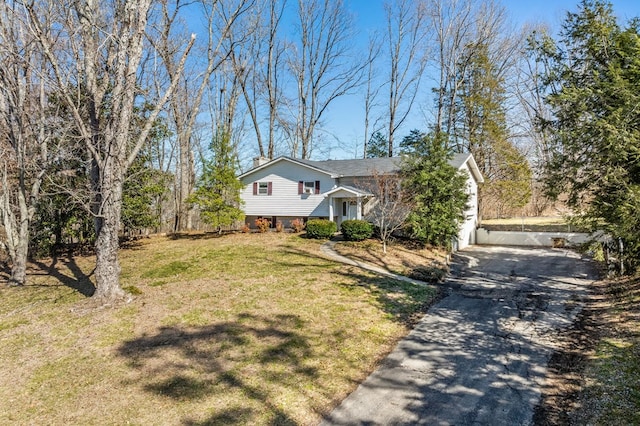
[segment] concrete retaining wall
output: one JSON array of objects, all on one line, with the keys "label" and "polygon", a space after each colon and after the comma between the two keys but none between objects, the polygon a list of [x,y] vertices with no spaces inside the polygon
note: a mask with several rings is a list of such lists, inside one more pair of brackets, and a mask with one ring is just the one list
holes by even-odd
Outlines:
[{"label": "concrete retaining wall", "polygon": [[483,245],[504,245],[527,246],[572,246],[584,243],[591,239],[590,234],[586,233],[554,232],[532,232],[510,231],[491,231],[479,227],[476,231],[476,244]]}]

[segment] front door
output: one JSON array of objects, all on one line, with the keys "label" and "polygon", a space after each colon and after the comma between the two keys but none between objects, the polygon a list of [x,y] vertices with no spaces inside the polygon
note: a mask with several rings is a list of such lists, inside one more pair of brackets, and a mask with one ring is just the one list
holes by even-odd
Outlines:
[{"label": "front door", "polygon": [[342,221],[347,220],[352,220],[357,218],[357,202],[355,201],[351,201],[347,200],[342,202]]}]

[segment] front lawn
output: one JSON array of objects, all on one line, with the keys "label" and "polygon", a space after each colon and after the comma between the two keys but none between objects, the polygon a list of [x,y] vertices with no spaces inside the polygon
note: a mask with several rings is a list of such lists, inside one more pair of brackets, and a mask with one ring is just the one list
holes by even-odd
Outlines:
[{"label": "front lawn", "polygon": [[330,261],[320,255],[320,242],[288,234],[272,233],[228,236],[192,235],[176,239],[160,238],[145,240],[121,251],[122,285],[135,296],[130,304],[108,308],[92,308],[85,295],[91,292],[92,257],[50,259],[33,264],[27,286],[20,288],[0,287],[0,424],[177,424],[190,425],[217,424],[314,424],[357,385],[395,345],[435,294],[434,289],[419,287],[381,277]]}]

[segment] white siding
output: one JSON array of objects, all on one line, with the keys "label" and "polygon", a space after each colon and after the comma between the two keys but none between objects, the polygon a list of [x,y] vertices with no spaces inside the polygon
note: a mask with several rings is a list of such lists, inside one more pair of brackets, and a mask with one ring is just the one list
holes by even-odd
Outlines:
[{"label": "white siding", "polygon": [[477,226],[478,198],[478,190],[477,183],[473,177],[466,163],[459,169],[468,176],[467,181],[467,192],[470,196],[468,203],[468,208],[465,212],[465,220],[461,225],[457,245],[457,249],[462,249],[472,244],[475,244],[475,230]]},{"label": "white siding", "polygon": [[[241,194],[241,198],[244,202],[243,210],[247,216],[274,216],[305,217],[312,216],[329,217],[328,201],[322,194],[334,188],[335,180],[328,175],[285,160],[283,160],[247,176],[243,180],[245,187]],[[320,194],[298,194],[298,181],[320,181]],[[253,195],[253,182],[272,182],[272,195]]]}]

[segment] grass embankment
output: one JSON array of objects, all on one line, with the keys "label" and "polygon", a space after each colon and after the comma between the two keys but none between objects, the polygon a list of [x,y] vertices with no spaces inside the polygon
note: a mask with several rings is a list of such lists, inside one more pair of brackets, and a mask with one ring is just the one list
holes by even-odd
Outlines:
[{"label": "grass embankment", "polygon": [[382,245],[376,240],[366,240],[361,242],[343,242],[335,246],[336,251],[345,256],[382,267],[394,273],[429,282],[439,281],[445,277],[448,269],[447,262],[448,253],[441,249],[426,247],[414,242],[398,240],[387,246],[387,254],[383,252]]},{"label": "grass embankment", "polygon": [[535,232],[582,232],[584,231],[580,228],[570,224],[562,217],[554,217],[520,217],[497,219],[483,219],[481,225],[485,229],[496,231],[512,231]]},{"label": "grass embankment", "polygon": [[93,257],[51,259],[32,265],[27,286],[19,288],[0,287],[0,424],[189,424],[312,424],[354,388],[408,330],[416,316],[436,293],[433,288],[418,287],[370,274],[323,258],[319,250],[321,243],[286,234],[241,234],[215,238],[211,236],[190,236],[174,240],[163,238],[147,240],[121,251],[122,285],[136,296],[129,305],[100,309],[90,308],[85,295],[91,293]]},{"label": "grass embankment", "polygon": [[640,424],[640,277],[626,278],[606,283],[603,301],[599,304],[597,314],[599,323],[596,346],[593,354],[588,360],[584,373],[584,385],[575,417],[577,424],[597,424],[636,425]]},{"label": "grass embankment", "polygon": [[559,339],[563,346],[553,354],[549,365],[549,374],[543,389],[543,399],[537,409],[533,424],[542,425],[573,424],[612,425],[640,425],[640,277],[595,282],[593,286],[593,292],[574,327],[563,331]]}]

